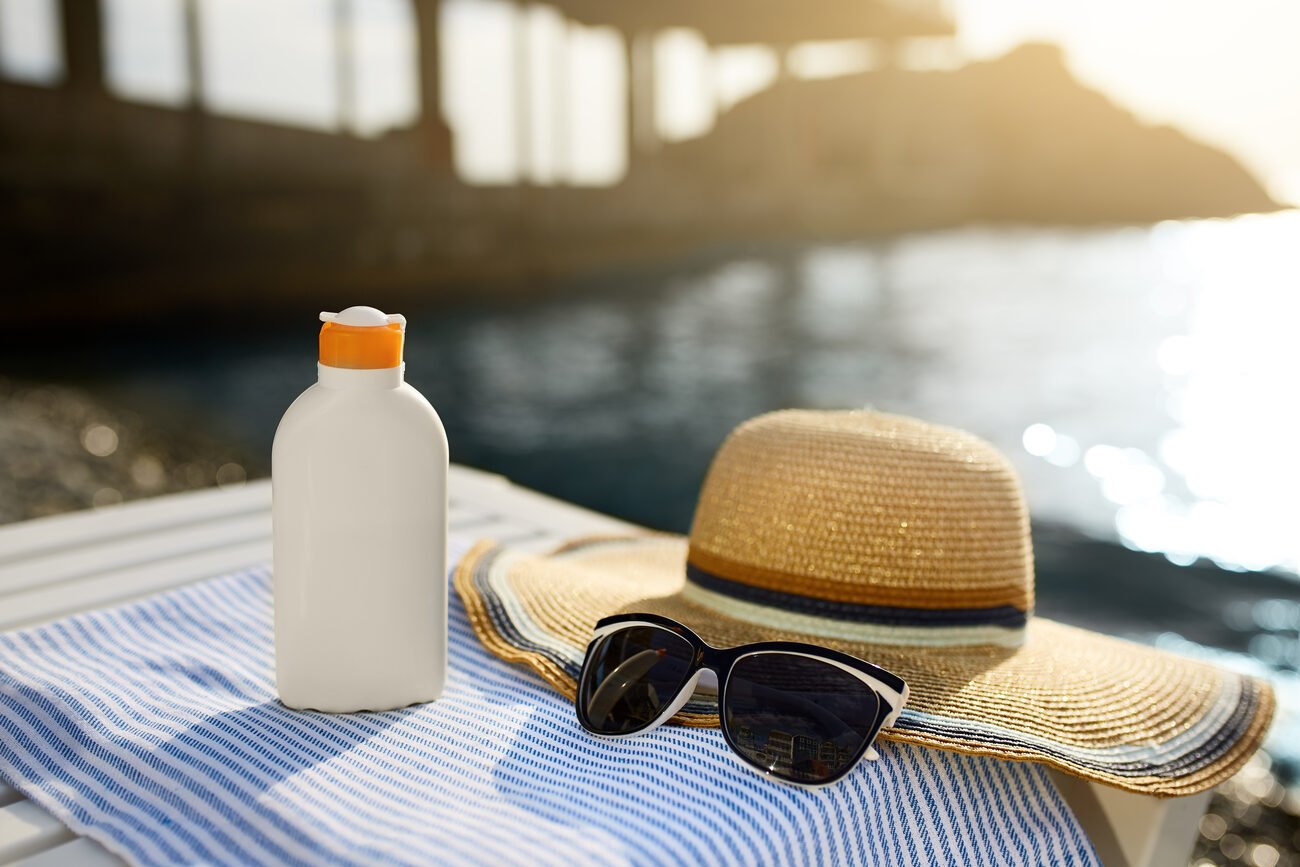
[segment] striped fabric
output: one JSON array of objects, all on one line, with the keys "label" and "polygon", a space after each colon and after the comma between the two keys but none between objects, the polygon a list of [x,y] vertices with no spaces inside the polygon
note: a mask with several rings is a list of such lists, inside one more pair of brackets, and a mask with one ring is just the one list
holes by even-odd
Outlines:
[{"label": "striped fabric", "polygon": [[458,598],[452,594],[449,682],[441,701],[393,712],[334,716],[286,711],[274,700],[269,573],[252,569],[116,609],[96,612],[0,637],[0,775],[72,827],[138,864],[215,863],[754,864],[1097,864],[1091,846],[1041,768],[893,744],[881,745],[882,760],[863,765],[838,785],[812,791],[771,783],[742,766],[714,730],[665,727],[642,738],[599,742],[578,728],[571,705],[532,674],[501,661],[478,645]]}]

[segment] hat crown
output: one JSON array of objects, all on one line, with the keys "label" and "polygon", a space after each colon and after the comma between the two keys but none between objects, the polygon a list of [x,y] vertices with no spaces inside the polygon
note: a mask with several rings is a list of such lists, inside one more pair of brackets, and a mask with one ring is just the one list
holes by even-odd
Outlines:
[{"label": "hat crown", "polygon": [[789,410],[762,415],[739,426],[721,446],[706,477],[689,537],[690,580],[709,591],[778,607],[799,607],[811,599],[819,616],[924,626],[995,624],[1021,628],[1033,601],[1033,567],[1028,518],[1018,478],[1004,456],[990,444],[966,432],[905,417],[869,411],[821,411]]}]

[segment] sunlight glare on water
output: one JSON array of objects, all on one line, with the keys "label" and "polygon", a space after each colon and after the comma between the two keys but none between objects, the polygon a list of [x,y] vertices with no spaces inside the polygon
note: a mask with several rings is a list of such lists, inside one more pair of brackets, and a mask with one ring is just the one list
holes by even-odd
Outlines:
[{"label": "sunlight glare on water", "polygon": [[[1150,254],[1166,282],[1148,292],[1154,311],[1177,312],[1183,327],[1152,346],[1164,396],[1167,424],[1149,452],[1121,442],[1090,444],[1083,463],[1105,498],[1118,506],[1114,526],[1124,543],[1141,550],[1162,552],[1177,564],[1206,557],[1227,568],[1300,570],[1300,497],[1300,460],[1295,443],[1300,423],[1300,349],[1296,341],[1300,318],[1300,213],[1290,212],[1272,216],[1161,224],[1150,230]],[[1042,422],[1026,427],[1023,446],[1031,454],[1046,457]]]}]

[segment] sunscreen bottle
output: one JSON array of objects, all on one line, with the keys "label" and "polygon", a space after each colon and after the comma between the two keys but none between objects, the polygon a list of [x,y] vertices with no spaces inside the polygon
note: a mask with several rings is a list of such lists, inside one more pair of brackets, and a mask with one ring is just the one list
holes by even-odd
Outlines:
[{"label": "sunscreen bottle", "polygon": [[321,313],[319,380],[292,403],[277,428],[272,451],[273,532],[276,680],[281,703],[291,708],[338,712],[391,709],[439,698],[447,673],[447,502],[448,444],[442,423],[428,400],[404,381],[403,344],[406,318],[367,307],[352,307],[339,313]]}]

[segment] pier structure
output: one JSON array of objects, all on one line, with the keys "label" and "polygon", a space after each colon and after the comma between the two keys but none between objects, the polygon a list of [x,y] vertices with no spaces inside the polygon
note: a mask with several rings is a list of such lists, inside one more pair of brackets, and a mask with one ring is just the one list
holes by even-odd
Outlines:
[{"label": "pier structure", "polygon": [[[357,134],[349,2],[332,0],[337,112],[332,128],[307,128],[220,113],[205,98],[206,58],[198,0],[181,0],[187,97],[171,106],[117,96],[109,83],[104,6],[97,0],[47,0],[57,4],[63,74],[44,85],[0,78],[0,261],[18,308],[32,314],[85,310],[88,317],[234,308],[246,300],[289,307],[311,299],[349,303],[357,294],[396,305],[437,292],[543,294],[556,277],[615,267],[632,267],[710,244],[801,238],[834,239],[984,220],[1134,221],[1271,209],[1271,199],[1231,158],[1167,129],[1151,129],[1071,78],[1054,47],[1023,48],[1004,58],[947,70],[915,70],[889,61],[912,39],[951,40],[953,24],[938,0],[811,0],[796,6],[771,0],[635,3],[559,0],[553,7],[570,22],[616,28],[626,52],[629,156],[625,176],[608,187],[529,183],[480,186],[462,181],[453,167],[453,135],[440,104],[439,2],[411,2],[419,109],[409,123],[372,137]],[[663,141],[654,131],[654,36],[675,27],[693,27],[709,45],[769,45],[784,61],[798,42],[870,38],[885,62],[859,74],[812,82],[781,73],[773,84],[724,111],[708,134],[686,141]]]}]

